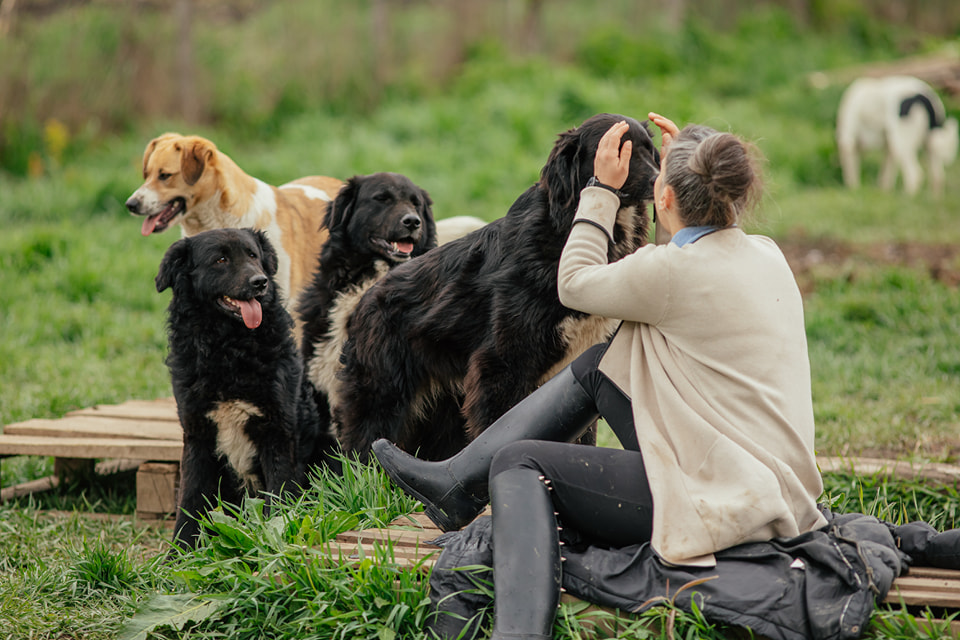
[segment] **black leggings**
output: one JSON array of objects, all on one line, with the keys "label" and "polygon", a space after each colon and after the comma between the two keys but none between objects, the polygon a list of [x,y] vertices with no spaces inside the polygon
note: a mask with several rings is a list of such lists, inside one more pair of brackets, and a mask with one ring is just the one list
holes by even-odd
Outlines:
[{"label": "black leggings", "polygon": [[622,444],[624,450],[536,440],[518,441],[503,448],[495,455],[490,468],[490,478],[508,469],[522,468],[536,470],[550,481],[552,499],[567,540],[576,532],[575,539],[614,546],[621,546],[649,541],[652,529],[653,505],[642,456],[638,446],[630,401],[597,367],[606,345],[601,343],[588,350],[572,363],[571,370],[586,393],[594,399],[599,413],[608,423]]}]

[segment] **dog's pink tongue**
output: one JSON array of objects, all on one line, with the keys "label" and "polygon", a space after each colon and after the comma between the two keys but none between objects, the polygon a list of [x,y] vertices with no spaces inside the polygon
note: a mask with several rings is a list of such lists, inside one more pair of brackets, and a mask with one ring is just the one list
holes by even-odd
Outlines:
[{"label": "dog's pink tongue", "polygon": [[403,253],[412,253],[414,246],[413,242],[397,242],[396,245],[398,250]]},{"label": "dog's pink tongue", "polygon": [[152,234],[160,218],[159,214],[154,216],[149,216],[145,218],[141,229],[141,233],[144,237],[148,236]]},{"label": "dog's pink tongue", "polygon": [[258,300],[253,299],[251,300],[238,300],[240,307],[242,316],[245,326],[249,329],[255,329],[262,323],[262,308]]}]

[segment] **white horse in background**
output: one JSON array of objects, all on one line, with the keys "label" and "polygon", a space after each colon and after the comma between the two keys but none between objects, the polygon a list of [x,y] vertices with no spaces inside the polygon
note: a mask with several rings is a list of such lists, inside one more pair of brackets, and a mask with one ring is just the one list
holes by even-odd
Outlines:
[{"label": "white horse in background", "polygon": [[958,150],[958,121],[954,118],[947,118],[943,103],[934,90],[920,79],[909,76],[892,76],[883,78],[859,78],[845,90],[839,105],[836,134],[844,182],[849,189],[860,186],[860,151],[883,149],[887,152],[879,177],[879,186],[889,191],[895,184],[898,172],[902,170],[904,190],[909,194],[916,194],[923,180],[923,171],[917,155],[925,148],[929,169],[931,189],[936,196],[943,193],[946,167],[956,158]]}]

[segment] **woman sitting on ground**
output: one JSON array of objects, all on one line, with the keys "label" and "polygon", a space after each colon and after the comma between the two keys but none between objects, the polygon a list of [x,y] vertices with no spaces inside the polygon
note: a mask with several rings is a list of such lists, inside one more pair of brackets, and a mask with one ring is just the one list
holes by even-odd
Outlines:
[{"label": "woman sitting on ground", "polygon": [[[826,524],[815,503],[823,488],[814,455],[814,431],[809,364],[801,298],[795,279],[781,251],[770,238],[747,234],[737,225],[760,194],[760,179],[752,149],[735,135],[692,124],[680,131],[672,121],[651,113],[662,134],[662,164],[654,189],[658,222],[673,236],[667,245],[647,245],[615,263],[607,264],[607,247],[614,233],[619,191],[628,175],[631,142],[620,142],[627,124],[615,124],[601,140],[595,160],[595,179],[582,191],[578,212],[559,265],[559,296],[564,305],[580,311],[623,320],[610,342],[595,346],[504,415],[456,456],[441,462],[422,462],[381,439],[372,449],[395,483],[425,504],[427,514],[444,530],[458,529],[472,520],[490,499],[493,520],[494,638],[551,638],[561,578],[560,537],[616,547],[650,541],[662,561],[684,565],[712,566],[714,552],[742,543],[798,535]],[[613,428],[624,449],[570,445],[599,415]],[[443,636],[448,632],[441,620],[433,627]]]}]

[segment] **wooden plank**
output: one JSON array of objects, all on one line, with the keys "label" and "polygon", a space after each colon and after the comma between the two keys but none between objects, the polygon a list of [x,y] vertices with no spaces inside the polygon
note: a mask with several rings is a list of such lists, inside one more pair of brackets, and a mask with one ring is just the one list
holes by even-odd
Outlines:
[{"label": "wooden plank", "polygon": [[[346,532],[337,536],[335,547],[347,557],[358,558],[361,549],[366,557],[374,557],[375,545],[382,546],[392,542],[394,553],[403,566],[415,566],[418,558],[430,553],[435,554],[424,562],[423,568],[432,568],[439,553],[439,547],[427,543],[442,533],[422,512],[402,517],[392,522],[388,528]],[[923,606],[940,607],[953,610],[960,610],[960,570],[956,570],[928,567],[911,567],[908,573],[897,578],[884,601],[889,604],[903,603],[910,606]]]},{"label": "wooden plank", "polygon": [[911,577],[938,578],[948,580],[954,580],[960,583],[960,570],[931,567],[910,567],[907,575]]},{"label": "wooden plank", "polygon": [[[383,542],[357,544],[332,542],[320,548],[334,560],[352,562],[358,562],[361,558],[374,559],[382,556],[388,547]],[[429,548],[423,547],[418,549],[407,547],[394,547],[392,551],[393,562],[401,569],[407,569],[418,568],[425,571],[431,570],[439,555],[440,549],[436,547]]]},{"label": "wooden plank", "polygon": [[136,512],[139,519],[154,519],[163,518],[175,513],[177,506],[177,492],[179,477],[179,464],[171,462],[146,462],[138,468],[136,479],[137,503]]},{"label": "wooden plank", "polygon": [[866,458],[818,457],[817,462],[822,472],[830,472],[849,473],[860,476],[872,476],[876,475],[887,476],[907,480],[926,480],[952,486],[960,486],[960,466],[940,463],[914,463],[906,461]]},{"label": "wooden plank", "polygon": [[132,400],[116,405],[96,405],[92,407],[75,410],[67,413],[66,416],[88,416],[102,418],[135,419],[179,422],[176,410],[176,401],[172,397],[154,400]]},{"label": "wooden plank", "polygon": [[832,84],[847,84],[860,77],[880,77],[892,75],[910,75],[915,76],[935,86],[942,86],[950,91],[954,81],[960,77],[960,58],[954,53],[935,53],[935,54],[916,56],[883,63],[871,63],[827,71],[818,71],[807,74],[807,80],[812,86],[822,89]]},{"label": "wooden plank", "polygon": [[932,606],[953,609],[960,609],[960,571],[955,570],[927,567],[911,567],[908,573],[897,578],[894,582],[890,591],[884,601],[890,604],[903,603],[907,605]]},{"label": "wooden plank", "polygon": [[[0,490],[0,502],[6,501],[32,494],[50,490],[60,485],[60,477],[56,474],[35,480],[22,483]],[[117,459],[115,460],[103,460],[95,465],[94,470],[99,475],[108,475],[137,469],[141,463],[136,461]]]},{"label": "wooden plank", "polygon": [[8,425],[3,428],[3,433],[9,435],[38,436],[66,438],[88,437],[154,439],[182,441],[182,431],[179,422],[166,422],[138,419],[107,419],[86,415],[69,415],[60,419],[35,419]]},{"label": "wooden plank", "polygon": [[405,516],[401,516],[390,523],[390,528],[405,527],[419,527],[423,529],[430,529],[436,532],[436,536],[442,533],[424,512],[415,512]]},{"label": "wooden plank", "polygon": [[342,544],[359,543],[370,543],[377,542],[385,544],[391,544],[396,548],[425,548],[438,549],[436,545],[429,544],[429,541],[439,535],[439,531],[433,530],[419,531],[384,529],[369,529],[367,530],[345,532],[336,537],[337,542]]},{"label": "wooden plank", "polygon": [[36,493],[47,491],[59,486],[59,478],[54,475],[22,483],[6,488],[0,489],[0,503]]},{"label": "wooden plank", "polygon": [[182,443],[170,440],[154,440],[125,438],[54,438],[0,434],[0,456],[29,455],[74,458],[121,458],[166,461],[179,461],[181,456]]}]

